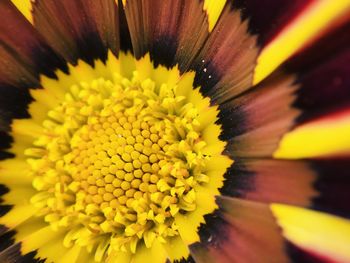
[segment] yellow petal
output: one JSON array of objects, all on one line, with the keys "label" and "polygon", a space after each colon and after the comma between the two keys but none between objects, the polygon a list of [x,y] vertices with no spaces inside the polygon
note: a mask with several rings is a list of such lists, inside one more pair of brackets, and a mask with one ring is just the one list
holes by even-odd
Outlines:
[{"label": "yellow petal", "polygon": [[180,237],[176,237],[168,241],[167,242],[167,243],[163,245],[166,251],[167,251],[168,257],[171,261],[172,262],[176,260],[180,260],[179,261],[183,258],[188,258],[189,254],[189,248],[184,243],[181,239]]},{"label": "yellow petal", "polygon": [[32,23],[33,23],[32,13],[31,0],[11,0],[13,3],[26,18]]},{"label": "yellow petal", "polygon": [[275,151],[274,156],[276,158],[299,159],[299,158],[318,157],[327,155],[347,153],[350,152],[350,113],[334,118],[328,118],[323,120],[317,121],[303,125],[288,133],[283,137],[280,143],[279,148]]},{"label": "yellow petal", "polygon": [[[51,226],[47,226],[47,227],[41,229],[34,233],[33,233],[25,238],[21,241],[22,243],[21,249],[22,253],[28,253],[32,251],[37,250],[42,247],[43,247],[50,241],[63,234],[61,232],[52,230]],[[57,254],[57,251],[54,252]]]},{"label": "yellow petal", "polygon": [[73,263],[78,262],[77,260],[81,251],[82,248],[80,246],[76,245],[73,246],[73,247],[68,250],[68,252],[63,255],[62,256],[58,262],[61,263]]},{"label": "yellow petal", "polygon": [[209,31],[210,33],[213,29],[220,16],[221,13],[225,5],[226,1],[227,0],[205,0],[204,3],[203,9],[207,12],[209,25]]},{"label": "yellow petal", "polygon": [[18,205],[20,206],[15,206],[6,214],[2,217],[0,219],[0,224],[4,225],[9,228],[13,229],[20,224],[26,220],[34,215],[37,211],[38,210],[31,205]]},{"label": "yellow petal", "polygon": [[149,248],[149,249],[144,246],[140,247],[137,248],[137,252],[133,257],[131,261],[131,263],[143,263],[147,262],[158,263],[163,263],[166,261],[167,255],[165,249],[159,241],[155,240],[151,248]]},{"label": "yellow petal", "polygon": [[319,0],[312,4],[294,21],[289,25],[270,43],[263,49],[258,59],[257,66],[255,70],[254,80],[254,84],[258,83],[266,77],[278,67],[282,63],[316,36],[339,17],[349,11],[350,7],[350,0],[338,0],[334,1],[330,0]]},{"label": "yellow petal", "polygon": [[350,221],[342,218],[302,208],[292,206],[277,204],[272,204],[271,208],[279,224],[283,230],[283,233],[286,238],[297,245],[307,250],[313,251],[320,255],[328,257],[340,262],[350,262],[350,251],[349,247],[350,241]]}]

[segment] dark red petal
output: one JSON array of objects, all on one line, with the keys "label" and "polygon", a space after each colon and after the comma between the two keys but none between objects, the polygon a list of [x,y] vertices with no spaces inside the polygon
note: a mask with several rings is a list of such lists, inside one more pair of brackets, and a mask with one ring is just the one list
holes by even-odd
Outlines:
[{"label": "dark red petal", "polygon": [[350,206],[349,202],[350,198],[350,193],[349,189],[350,181],[350,159],[330,159],[328,160],[318,160],[312,162],[313,169],[317,172],[318,176],[317,180],[315,183],[315,188],[320,194],[313,201],[312,208],[322,211],[341,216],[345,217],[350,218]]},{"label": "dark red petal", "polygon": [[309,163],[298,161],[268,160],[269,159],[255,160],[248,159],[246,160],[239,160],[235,162],[225,176],[226,180],[222,189],[220,190],[223,195],[243,198],[249,200],[265,203],[280,203],[307,207],[311,205],[314,197],[318,196],[318,192],[314,188],[314,184],[316,180],[317,174],[311,167]]},{"label": "dark red petal", "polygon": [[[28,88],[35,88],[39,86],[39,78],[40,74],[45,74],[51,77],[55,77],[54,71],[58,68],[65,70],[66,66],[64,62],[48,45],[32,26],[9,0],[4,0],[0,2],[0,15],[4,21],[0,25],[0,94],[0,117],[1,131],[6,131],[8,128],[8,124],[11,118],[22,118],[28,116],[26,109],[30,99]],[[2,142],[5,137],[1,137]]]},{"label": "dark red petal", "polygon": [[201,242],[190,246],[191,252],[195,260],[199,262],[277,262],[275,263],[289,262],[285,251],[284,242],[279,229],[269,209],[268,205],[233,198],[223,197],[218,197],[218,204],[220,209],[216,216],[211,218],[207,217],[206,220],[207,225],[202,227],[200,231],[201,238]]},{"label": "dark red petal", "polygon": [[133,52],[131,40],[130,33],[127,22],[126,17],[123,6],[122,1],[123,0],[118,0],[119,20],[120,41],[120,49],[124,51],[125,52]]},{"label": "dark red petal", "polygon": [[0,262],[15,263],[36,263],[41,262],[37,259],[35,259],[36,252],[32,252],[25,255],[21,255],[21,244],[17,243],[15,244],[10,246],[5,249],[1,249],[0,252]]},{"label": "dark red petal", "polygon": [[208,39],[193,63],[192,62],[191,68],[196,71],[195,85],[201,86],[201,90],[205,95],[210,96],[213,102],[219,104],[230,99],[235,96],[250,88],[252,83],[253,73],[254,68],[258,51],[256,47],[256,38],[248,33],[248,21],[242,21],[240,12],[233,10],[231,4],[227,3],[214,29],[210,34]]},{"label": "dark red petal", "polygon": [[84,3],[90,11],[92,17],[91,19],[95,22],[100,36],[103,42],[105,47],[109,49],[116,55],[118,55],[120,47],[120,43],[119,36],[120,38],[119,25],[119,10],[115,0],[85,0]]},{"label": "dark red petal", "polygon": [[341,110],[350,106],[350,55],[350,47],[341,52],[335,51],[333,55],[326,60],[318,63],[311,69],[303,71],[298,71],[300,76],[298,80],[301,84],[301,88],[297,93],[298,97],[294,105],[303,110],[303,114],[299,117],[299,122],[303,122],[331,113]]},{"label": "dark red petal", "polygon": [[63,62],[43,40],[32,26],[9,0],[0,1],[0,15],[4,21],[0,25],[0,86],[7,85],[12,85],[18,87],[32,87],[38,85],[38,80],[39,74],[45,74],[50,76],[54,76],[53,71],[58,67],[64,68]]},{"label": "dark red petal", "polygon": [[185,70],[203,44],[208,35],[208,24],[205,13],[203,10],[203,1],[198,1],[176,0],[172,1],[152,0],[147,1],[135,0],[127,0],[125,7],[125,12],[128,24],[135,56],[139,58],[148,52],[150,52],[152,58],[156,64],[162,64],[168,66],[173,66],[178,63],[181,69]]},{"label": "dark red petal", "polygon": [[294,84],[294,77],[276,74],[259,85],[252,90],[237,98],[220,105],[220,122],[223,127],[222,139],[229,142],[226,148],[226,153],[235,159],[237,157],[271,157],[273,153],[277,148],[280,140],[283,135],[293,127],[295,119],[299,116],[300,112],[292,107],[295,97],[295,92],[298,86]]},{"label": "dark red petal", "polygon": [[[94,59],[106,59],[107,53],[107,48],[111,48],[116,54],[119,48],[118,11],[115,1],[111,0],[88,1],[80,0],[73,1],[69,0],[63,0],[59,1],[53,0],[38,0],[33,3],[33,17],[34,25],[37,29],[45,38],[51,46],[69,62],[74,63],[80,58],[92,64]],[[110,9],[104,9],[101,5],[110,7]]]},{"label": "dark red petal", "polygon": [[300,248],[289,242],[287,242],[287,248],[288,254],[293,261],[293,262],[302,263],[335,263],[335,261],[325,257]]},{"label": "dark red petal", "polygon": [[254,33],[259,34],[259,43],[262,45],[266,45],[270,41],[280,32],[283,27],[287,26],[290,21],[298,15],[310,4],[316,0],[284,0],[282,4],[280,0],[235,0],[233,2],[235,7],[243,12],[243,18],[249,18],[250,22],[249,23],[250,30]]}]

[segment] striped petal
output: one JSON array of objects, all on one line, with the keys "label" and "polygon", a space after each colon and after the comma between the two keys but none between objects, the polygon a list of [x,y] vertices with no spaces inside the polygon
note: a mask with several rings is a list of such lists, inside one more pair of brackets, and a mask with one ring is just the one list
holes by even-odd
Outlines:
[{"label": "striped petal", "polygon": [[333,114],[304,124],[285,134],[281,140],[278,147],[274,153],[274,158],[295,159],[330,156],[349,155],[350,151],[350,110]]},{"label": "striped petal", "polygon": [[58,68],[65,70],[64,61],[56,54],[17,9],[10,0],[5,0],[0,2],[0,15],[7,22],[0,25],[0,87],[0,126],[0,148],[6,148],[11,141],[5,132],[8,131],[11,118],[22,118],[28,116],[26,108],[30,101],[30,97],[28,91],[29,87],[35,87],[39,86],[39,74],[45,74],[51,77],[55,76],[54,71]]},{"label": "striped petal", "polygon": [[233,9],[231,2],[229,0],[225,6],[219,19],[215,27],[209,36],[203,47],[190,67],[196,72],[195,85],[201,86],[201,90],[203,94],[210,97],[213,103],[219,104],[232,98],[247,90],[251,87],[254,68],[258,51],[256,44],[256,37],[252,35],[248,32],[248,21],[242,21],[240,12]]},{"label": "striped petal", "polygon": [[294,83],[294,78],[290,76],[276,75],[261,84],[249,92],[237,98],[220,105],[220,122],[223,126],[222,139],[229,142],[226,148],[226,153],[234,158],[239,157],[271,157],[274,151],[277,149],[280,138],[294,126],[296,119],[301,112],[292,106],[295,99],[295,92],[299,86]]},{"label": "striped petal", "polygon": [[342,218],[330,215],[301,208],[290,206],[277,204],[273,204],[271,207],[272,211],[283,231],[284,236],[293,243],[300,247],[317,255],[322,259],[323,258],[333,262],[350,262],[350,256],[349,246],[350,240],[350,222]]},{"label": "striped petal", "polygon": [[[107,48],[110,48],[113,52],[117,54],[119,50],[119,13],[115,0],[84,1],[80,0],[76,1],[70,1],[66,0],[62,1],[42,0],[33,2],[33,20],[35,28],[41,33],[52,47],[68,61],[76,64],[78,57],[92,64],[94,59],[100,59],[105,60],[107,56]],[[65,14],[65,19],[62,19],[62,14]]]},{"label": "striped petal", "polygon": [[280,203],[310,208],[350,218],[350,206],[347,201],[350,197],[348,189],[349,181],[348,173],[350,166],[349,159],[333,159],[319,160],[293,161],[266,159],[240,159],[227,171],[225,185],[219,190],[223,195],[235,197],[263,203]]},{"label": "striped petal", "polygon": [[293,20],[283,27],[276,37],[265,46],[259,55],[257,67],[256,66],[254,77],[254,83],[258,83],[266,77],[282,63],[296,52],[302,48],[311,41],[318,37],[322,34],[341,18],[346,15],[348,15],[350,8],[350,2],[347,0],[332,1],[324,0],[319,1],[313,1],[302,10]]},{"label": "striped petal", "polygon": [[207,225],[203,227],[200,232],[201,236],[201,242],[191,245],[190,248],[193,257],[196,262],[261,262],[288,262],[288,257],[284,250],[284,246],[283,239],[272,215],[267,205],[241,200],[234,198],[221,197],[217,199],[221,210],[216,216],[206,220]]},{"label": "striped petal", "polygon": [[261,159],[261,160],[244,159],[235,162],[226,175],[226,180],[224,186],[221,190],[221,193],[226,196],[231,196],[264,203],[278,202],[282,203],[308,207],[311,206],[313,198],[317,197],[319,194],[314,188],[314,183],[316,182],[317,174],[307,162],[302,162],[286,161]]},{"label": "striped petal", "polygon": [[23,87],[32,87],[38,85],[38,78],[40,73],[54,77],[53,71],[58,67],[64,68],[63,62],[44,41],[26,19],[21,14],[15,6],[9,0],[5,0],[0,2],[0,14],[6,21],[6,23],[1,23],[0,28],[0,40],[1,44],[0,51],[0,57],[2,58],[0,62],[0,82],[1,86],[8,85]]},{"label": "striped petal", "polygon": [[158,64],[162,64],[168,66],[172,66],[178,63],[181,69],[186,69],[208,36],[209,32],[209,23],[206,14],[203,10],[205,4],[201,1],[191,1],[179,0],[171,1],[151,0],[147,1],[133,0],[127,0],[124,7],[130,33],[134,54],[138,59],[150,51],[151,58]]}]

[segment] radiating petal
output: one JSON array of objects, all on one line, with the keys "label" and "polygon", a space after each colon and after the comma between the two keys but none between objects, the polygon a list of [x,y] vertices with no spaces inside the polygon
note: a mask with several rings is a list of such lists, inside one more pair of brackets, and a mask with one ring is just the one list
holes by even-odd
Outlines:
[{"label": "radiating petal", "polygon": [[348,110],[344,112],[339,112],[304,124],[285,134],[281,140],[278,148],[274,153],[274,158],[295,159],[330,156],[331,155],[348,155],[350,152],[350,111]]},{"label": "radiating petal", "polygon": [[258,34],[258,41],[260,45],[264,46],[276,37],[279,32],[292,21],[312,3],[316,0],[284,0],[282,5],[279,0],[235,0],[233,3],[234,7],[242,12],[242,17],[249,19],[249,28],[254,34]]},{"label": "radiating petal", "polygon": [[[68,61],[76,64],[78,57],[92,64],[94,59],[100,59],[105,60],[107,56],[107,48],[111,48],[112,51],[117,54],[119,49],[119,28],[118,9],[115,0],[84,1],[80,0],[76,1],[64,0],[65,1],[41,0],[33,3],[33,15],[34,25],[39,32],[43,35],[50,45]],[[62,14],[65,14],[65,19],[62,19]]]},{"label": "radiating petal", "polygon": [[280,235],[280,231],[267,205],[233,198],[223,197],[218,197],[218,202],[220,209],[217,216],[207,221],[207,227],[203,226],[201,233],[201,242],[190,246],[193,258],[199,262],[280,262],[289,262],[284,249],[283,237]]},{"label": "radiating petal", "polygon": [[334,1],[322,0],[320,1],[316,1],[310,4],[292,21],[279,33],[277,37],[264,48],[259,56],[257,65],[254,76],[254,83],[258,83],[262,80],[278,67],[282,63],[297,51],[307,44],[310,41],[331,26],[332,23],[336,22],[338,18],[348,13],[350,9],[350,2],[347,0],[342,0]]},{"label": "radiating petal", "polygon": [[197,74],[195,80],[195,84],[201,87],[203,94],[211,97],[213,103],[221,103],[243,92],[251,87],[254,67],[258,51],[256,44],[256,37],[251,35],[248,31],[248,21],[242,21],[240,12],[232,8],[232,4],[228,1],[225,6],[219,19],[215,27],[209,36],[203,47],[191,65],[191,69],[195,70]]},{"label": "radiating petal", "polygon": [[281,136],[288,131],[294,126],[296,118],[300,115],[300,111],[293,107],[293,103],[296,98],[294,94],[298,87],[295,83],[293,76],[275,75],[254,89],[237,98],[220,105],[220,122],[223,126],[223,132],[221,138],[229,143],[226,148],[226,153],[233,158],[238,157],[271,157],[274,151],[277,149]]},{"label": "radiating petal", "polygon": [[312,168],[310,164],[306,162],[299,162],[261,159],[263,160],[244,159],[235,162],[226,175],[226,180],[224,186],[221,190],[221,193],[226,196],[231,196],[264,203],[276,202],[308,207],[312,204],[313,198],[317,197],[318,193],[313,186],[317,177],[317,173]]},{"label": "radiating petal", "polygon": [[10,0],[5,0],[0,2],[0,16],[7,21],[0,24],[0,55],[1,59],[0,64],[0,86],[11,85],[17,87],[34,87],[38,85],[38,80],[39,74],[44,74],[54,76],[53,71],[59,67],[64,68],[63,62],[44,41],[35,30],[30,23],[26,20],[12,3]]},{"label": "radiating petal", "polygon": [[124,7],[130,33],[135,56],[139,58],[149,52],[156,64],[162,64],[168,66],[173,66],[178,63],[181,70],[185,70],[193,59],[197,52],[201,48],[209,33],[209,26],[206,14],[203,10],[204,6],[202,1],[193,1],[177,0],[173,1],[151,0],[147,1],[135,0],[127,0]]},{"label": "radiating petal", "polygon": [[278,204],[273,204],[271,207],[273,213],[282,229],[285,237],[298,246],[305,249],[336,262],[346,262],[350,261],[350,253],[349,249],[350,237],[350,222],[342,218],[301,208]]}]

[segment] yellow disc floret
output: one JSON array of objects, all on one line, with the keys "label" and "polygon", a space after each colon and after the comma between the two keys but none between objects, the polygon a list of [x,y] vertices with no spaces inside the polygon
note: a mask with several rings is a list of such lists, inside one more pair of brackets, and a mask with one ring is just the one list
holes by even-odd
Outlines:
[{"label": "yellow disc floret", "polygon": [[[130,76],[125,77],[118,72],[114,72],[108,77],[103,76],[85,81],[77,81],[69,87],[64,87],[65,91],[61,101],[48,111],[42,123],[42,132],[25,151],[33,179],[33,187],[39,192],[31,198],[32,204],[40,210],[39,214],[55,229],[69,228],[63,242],[68,247],[77,244],[92,249],[97,246],[95,260],[101,260],[114,251],[136,253],[139,245],[150,249],[155,241],[163,243],[183,235],[181,218],[197,213],[201,216],[215,209],[214,195],[222,184],[224,172],[232,162],[222,154],[225,144],[219,141],[220,127],[215,124],[217,112],[216,108],[209,106],[209,100],[203,98],[192,86],[164,83],[155,80],[150,76],[146,78],[136,68]],[[200,201],[198,196],[206,187],[211,200],[210,208],[198,208]],[[204,220],[197,221],[193,227],[195,231],[198,226]],[[215,168],[215,163],[219,158],[221,167]]]}]

